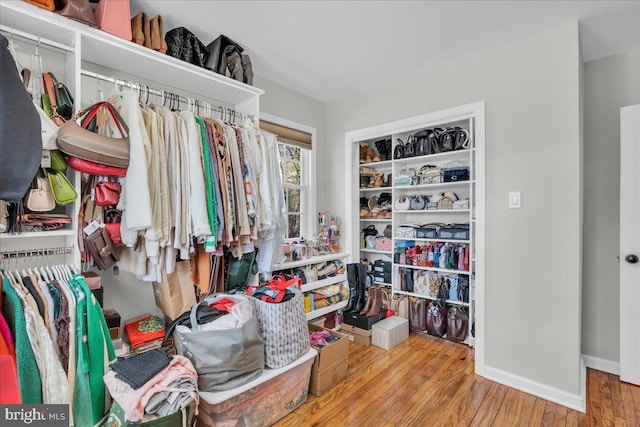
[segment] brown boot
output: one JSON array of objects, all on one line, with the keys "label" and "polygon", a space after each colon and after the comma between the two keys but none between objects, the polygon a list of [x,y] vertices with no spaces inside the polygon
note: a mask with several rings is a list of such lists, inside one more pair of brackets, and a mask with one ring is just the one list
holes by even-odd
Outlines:
[{"label": "brown boot", "polygon": [[371,285],[367,290],[367,298],[366,303],[364,307],[359,313],[361,315],[365,315],[371,308],[371,306],[373,298],[372,292],[373,288]]},{"label": "brown boot", "polygon": [[360,163],[365,163],[368,151],[368,146],[365,144],[367,143],[361,143],[359,146],[359,155]]},{"label": "brown boot", "polygon": [[166,54],[168,48],[167,44],[165,40],[165,35],[163,25],[163,20],[162,16],[158,16],[158,23],[161,42],[161,47],[159,51],[161,53]]},{"label": "brown boot", "polygon": [[148,48],[152,48],[152,41],[150,27],[150,21],[148,17],[144,12],[142,15],[142,28],[144,36],[144,43],[143,45]]},{"label": "brown boot", "polygon": [[160,24],[162,18],[158,15],[150,20],[151,49],[158,51],[161,49],[162,43],[161,45],[162,36],[160,32],[160,28],[159,22]]},{"label": "brown boot", "polygon": [[373,294],[373,301],[371,305],[370,310],[365,315],[369,317],[378,316],[382,308],[382,292],[381,288],[377,287],[373,287],[372,296]]},{"label": "brown boot", "polygon": [[142,27],[143,18],[144,12],[140,12],[131,19],[132,37],[132,41],[137,44],[142,45],[144,44],[144,35]]}]

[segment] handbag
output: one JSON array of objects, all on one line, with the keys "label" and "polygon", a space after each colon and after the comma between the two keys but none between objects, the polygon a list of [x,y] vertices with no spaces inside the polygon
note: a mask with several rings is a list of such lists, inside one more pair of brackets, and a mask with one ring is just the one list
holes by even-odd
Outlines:
[{"label": "handbag", "polygon": [[393,295],[391,305],[393,310],[396,315],[402,318],[407,319],[409,318],[409,300],[406,296],[398,295]]},{"label": "handbag", "polygon": [[174,343],[177,353],[186,357],[192,362],[198,374],[198,391],[209,392],[230,390],[241,386],[257,378],[262,374],[265,363],[265,350],[264,341],[259,330],[257,317],[254,309],[248,320],[240,327],[228,329],[210,330],[202,330],[202,323],[198,322],[197,312],[220,299],[229,298],[239,304],[247,301],[247,297],[240,295],[233,295],[219,294],[215,297],[209,297],[200,303],[192,306],[189,316],[191,327],[188,332],[183,332],[179,328],[175,328],[174,337]]},{"label": "handbag", "polygon": [[429,184],[438,183],[442,182],[442,170],[439,166],[433,165],[425,165],[420,168],[420,173],[419,178],[421,184]]},{"label": "handbag", "polygon": [[370,235],[365,237],[365,248],[375,250],[376,248],[376,241],[377,237],[372,235]]},{"label": "handbag", "polygon": [[469,181],[469,168],[465,166],[466,167],[457,167],[447,168],[443,170],[443,181],[448,182]]},{"label": "handbag", "polygon": [[53,171],[58,172],[66,173],[67,169],[67,162],[62,152],[56,149],[51,151],[50,154],[51,163],[50,167]]},{"label": "handbag", "polygon": [[383,236],[389,238],[393,237],[392,236],[392,227],[389,223],[385,228],[383,232]]},{"label": "handbag", "polygon": [[[128,41],[132,40],[132,32],[130,10],[130,0],[100,0],[95,11],[95,16],[98,26],[101,30],[109,33]],[[161,38],[165,34],[160,34]]]},{"label": "handbag", "polygon": [[76,190],[67,177],[63,172],[56,172],[48,173],[48,178],[52,191],[54,199],[58,205],[66,205],[76,200],[78,195]]},{"label": "handbag", "polygon": [[424,195],[415,195],[411,197],[410,204],[410,209],[413,210],[422,210],[426,208],[427,200],[428,202],[428,197]]},{"label": "handbag", "polygon": [[[115,108],[107,102],[100,102],[80,112],[75,116],[82,117],[81,126],[74,120],[67,121],[59,130],[57,142],[60,149],[68,155],[110,166],[124,168],[129,166],[129,147],[128,128]],[[123,138],[112,138],[95,133],[89,130],[95,127],[97,123],[101,123],[102,119],[107,120],[107,116],[112,121]],[[98,114],[105,115],[98,120]]]},{"label": "handbag", "polygon": [[468,276],[463,275],[459,275],[458,278],[458,300],[468,303],[469,301],[469,280]]},{"label": "handbag", "polygon": [[33,212],[47,212],[52,210],[57,206],[47,177],[46,176],[46,172],[42,171],[42,173],[38,173],[35,178],[35,188],[30,189],[27,195],[26,202],[26,207]]},{"label": "handbag", "polygon": [[451,306],[448,311],[447,318],[447,338],[459,341],[463,341],[466,339],[468,330],[468,315],[465,308],[457,306]]},{"label": "handbag", "polygon": [[416,146],[415,153],[416,151],[416,156],[420,156],[427,155],[431,154],[431,150],[428,137],[431,130],[424,130],[420,131],[413,135],[416,142]]},{"label": "handbag", "polygon": [[61,15],[90,26],[96,28],[98,27],[94,13],[89,3],[89,0],[66,0],[66,4],[64,8],[58,12]]},{"label": "handbag", "polygon": [[[275,303],[269,302],[256,298],[249,298],[256,309],[259,325],[259,329],[262,333],[265,345],[265,364],[269,367],[275,369],[282,367],[292,362],[309,350],[310,344],[302,291],[295,285],[301,283],[297,278],[288,282],[273,279],[265,285],[281,290],[286,289],[294,294],[293,298],[283,302]],[[287,286],[290,282],[293,286]]]},{"label": "handbag", "polygon": [[88,236],[84,237],[84,246],[93,259],[97,268],[101,270],[106,270],[112,267],[118,260],[118,258],[114,251],[113,245],[107,232],[104,228],[100,228]]},{"label": "handbag", "polygon": [[226,75],[227,68],[228,56],[235,52],[241,55],[244,49],[238,44],[226,36],[225,35],[221,35],[211,42],[206,48],[206,57],[204,63],[204,67],[219,74]]},{"label": "handbag", "polygon": [[458,127],[454,134],[454,150],[460,150],[469,148],[469,133],[466,129]]},{"label": "handbag", "polygon": [[178,27],[167,32],[165,36],[165,40],[167,44],[167,55],[169,55],[184,61],[200,67],[205,67],[204,59],[207,52],[207,47],[190,31],[184,27]]},{"label": "handbag", "polygon": [[169,319],[173,320],[191,309],[196,303],[196,298],[194,285],[190,278],[191,268],[189,260],[176,262],[175,270],[171,273],[167,273],[164,269],[162,272],[162,281],[153,283],[154,296],[156,304]]},{"label": "handbag", "polygon": [[404,146],[404,158],[414,157],[416,154],[416,141],[413,135],[409,135],[407,139],[407,141]]},{"label": "handbag", "polygon": [[42,154],[42,141],[39,117],[30,95],[25,89],[21,78],[16,68],[15,62],[8,48],[8,40],[0,34],[0,74],[3,80],[0,89],[0,147],[0,199],[12,202],[20,202],[31,185],[32,181],[40,166]]},{"label": "handbag", "polygon": [[258,273],[257,256],[257,249],[251,252],[243,254],[237,258],[232,256],[231,252],[226,249],[224,250],[225,264],[224,288],[225,292],[240,291],[244,292],[247,289],[249,280],[252,276]]},{"label": "handbag", "polygon": [[447,331],[447,311],[444,307],[440,301],[431,301],[428,306],[427,313],[426,329],[429,334],[440,337],[444,336]]},{"label": "handbag", "polygon": [[453,204],[458,198],[456,194],[452,192],[443,192],[438,195],[438,197],[436,201],[437,205],[437,209],[453,209]]},{"label": "handbag", "polygon": [[404,158],[404,144],[402,140],[401,139],[397,139],[397,143],[394,148],[393,154],[393,158],[396,159],[400,159]]},{"label": "handbag", "polygon": [[122,244],[121,231],[120,232],[121,224],[121,212],[116,209],[112,208],[108,209],[104,212],[104,222],[105,228],[113,244],[118,245]]},{"label": "handbag", "polygon": [[394,180],[394,185],[399,186],[404,186],[411,185],[412,183],[412,174],[411,176],[412,172],[414,177],[415,175],[415,170],[411,169],[404,168],[402,169],[401,169],[399,174],[395,175]]},{"label": "handbag", "polygon": [[395,211],[396,210],[409,210],[412,197],[405,195],[404,195],[397,198],[394,204]]},{"label": "handbag", "polygon": [[424,331],[427,329],[426,308],[427,302],[423,299],[419,298],[409,298],[409,327],[414,330]]},{"label": "handbag", "polygon": [[55,9],[55,5],[54,0],[24,0],[29,3],[50,11],[54,11]]},{"label": "handbag", "polygon": [[368,236],[374,236],[374,237],[378,235],[378,232],[375,226],[376,225],[370,225],[368,226],[362,230],[363,236],[364,234],[365,238]]},{"label": "handbag", "polygon": [[451,276],[453,277],[449,277],[449,294],[448,299],[451,301],[460,301],[459,296],[458,277],[456,276]]},{"label": "handbag", "polygon": [[97,176],[114,177],[125,177],[127,172],[127,168],[122,168],[113,166],[109,166],[72,156],[68,157],[68,165],[73,169],[83,173]]},{"label": "handbag", "polygon": [[100,206],[104,206],[117,205],[119,200],[121,191],[121,187],[120,183],[116,182],[100,180],[95,183],[94,190],[94,197],[96,205]]},{"label": "handbag", "polygon": [[64,227],[64,225],[72,223],[69,216],[62,214],[38,213],[34,213],[32,214],[27,214],[21,215],[19,219],[24,227],[38,227],[45,231],[55,230]]},{"label": "handbag", "polygon": [[59,126],[62,124],[58,116],[62,117],[65,121],[72,118],[74,101],[70,92],[66,86],[58,81],[52,73],[48,72],[42,74],[45,87],[45,92],[48,96],[51,104],[52,114],[51,119]]}]

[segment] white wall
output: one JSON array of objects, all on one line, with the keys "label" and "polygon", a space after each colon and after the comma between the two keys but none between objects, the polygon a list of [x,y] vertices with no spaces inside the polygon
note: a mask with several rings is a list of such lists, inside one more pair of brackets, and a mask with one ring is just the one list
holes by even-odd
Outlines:
[{"label": "white wall", "polygon": [[[563,392],[575,400],[580,392],[580,201],[579,43],[577,23],[570,23],[523,41],[390,85],[328,104],[327,109],[327,144],[319,150],[318,163],[330,165],[337,173],[327,175],[319,191],[318,207],[345,215],[345,190],[341,178],[345,160],[344,132],[481,100],[486,100],[486,219],[486,365],[505,372]],[[507,209],[507,193],[514,190],[522,191],[522,209]],[[390,67],[402,66],[401,58],[391,58],[380,66]]]},{"label": "white wall", "polygon": [[640,50],[585,63],[585,124],[584,128],[585,150],[584,180],[585,184],[584,212],[583,273],[583,306],[582,353],[588,355],[619,363],[619,264],[617,258],[619,251],[619,208],[620,132],[619,115],[621,107],[640,103]]}]

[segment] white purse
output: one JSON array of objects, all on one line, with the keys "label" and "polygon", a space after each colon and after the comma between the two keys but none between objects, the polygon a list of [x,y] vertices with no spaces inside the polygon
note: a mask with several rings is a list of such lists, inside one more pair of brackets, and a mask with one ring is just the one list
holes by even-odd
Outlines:
[{"label": "white purse", "polygon": [[394,204],[394,209],[397,210],[409,210],[410,206],[411,197],[404,195],[397,198]]}]

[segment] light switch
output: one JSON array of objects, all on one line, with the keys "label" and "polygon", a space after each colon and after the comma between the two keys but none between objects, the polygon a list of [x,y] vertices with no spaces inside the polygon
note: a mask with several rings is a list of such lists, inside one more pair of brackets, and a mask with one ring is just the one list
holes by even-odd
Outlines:
[{"label": "light switch", "polygon": [[521,193],[519,192],[509,192],[509,208],[520,208],[521,206]]}]

